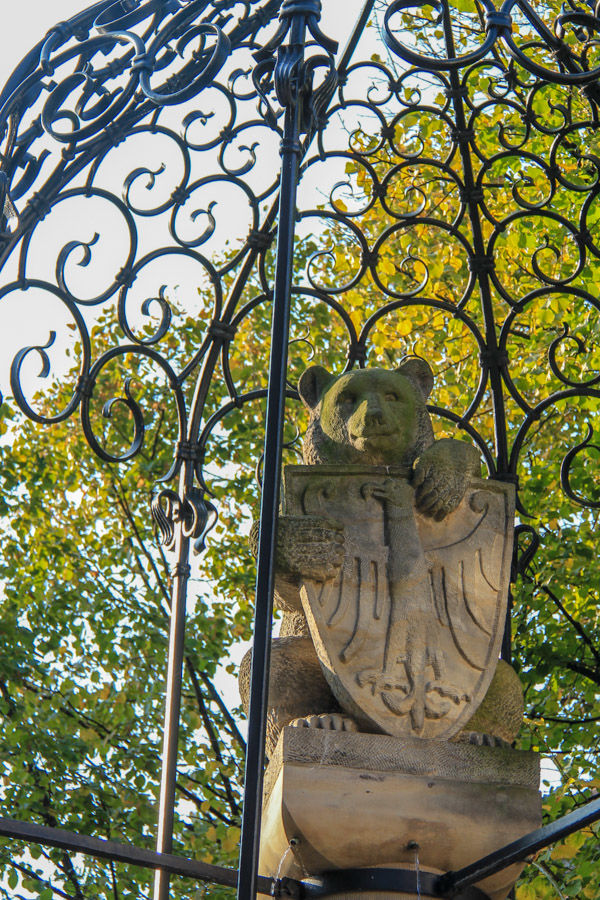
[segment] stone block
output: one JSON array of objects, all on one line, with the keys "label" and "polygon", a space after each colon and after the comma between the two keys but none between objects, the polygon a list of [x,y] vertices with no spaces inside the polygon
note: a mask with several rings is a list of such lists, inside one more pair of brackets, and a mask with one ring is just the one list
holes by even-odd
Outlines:
[{"label": "stone block", "polygon": [[[336,732],[317,729],[285,727],[266,773],[261,846],[260,873],[268,876],[302,878],[334,869],[385,867],[409,868],[415,864],[415,851],[408,845],[417,844],[421,870],[442,873],[462,868],[541,825],[538,754],[502,748],[359,733]],[[519,863],[477,885],[493,900],[505,899],[522,868]],[[377,894],[377,900],[399,899],[405,895]]]}]

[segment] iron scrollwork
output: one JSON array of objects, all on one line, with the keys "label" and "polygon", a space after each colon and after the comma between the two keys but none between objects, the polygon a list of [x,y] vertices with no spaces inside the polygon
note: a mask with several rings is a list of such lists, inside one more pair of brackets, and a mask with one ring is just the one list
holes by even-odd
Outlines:
[{"label": "iron scrollwork", "polygon": [[[268,98],[269,90],[274,90],[278,104],[283,108],[299,105],[301,110],[300,133],[307,133],[323,125],[323,119],[338,82],[334,57],[338,44],[322,32],[319,26],[321,11],[321,0],[283,0],[279,16],[280,24],[273,38],[262,48],[254,54],[257,64],[253,72],[253,80],[258,92],[264,101],[271,115],[276,118]],[[315,46],[327,52],[305,56],[305,45],[304,28],[308,30]],[[313,84],[315,72],[320,68],[325,68],[326,72],[319,87],[315,89]]]},{"label": "iron scrollwork", "polygon": [[560,476],[563,489],[566,495],[582,506],[594,509],[600,509],[600,500],[595,500],[589,497],[586,497],[574,490],[571,485],[571,467],[578,456],[584,451],[594,451],[600,455],[600,445],[591,443],[594,432],[592,425],[588,425],[587,434],[585,439],[567,452],[562,462]]},{"label": "iron scrollwork", "polygon": [[210,530],[215,526],[218,513],[216,507],[210,502],[204,500],[202,493],[197,488],[193,488],[183,501],[175,491],[166,489],[159,492],[152,499],[152,514],[161,535],[162,542],[167,550],[174,550],[176,541],[176,525],[181,523],[183,534],[187,537],[195,539],[194,548],[198,554],[204,550],[206,537]]}]

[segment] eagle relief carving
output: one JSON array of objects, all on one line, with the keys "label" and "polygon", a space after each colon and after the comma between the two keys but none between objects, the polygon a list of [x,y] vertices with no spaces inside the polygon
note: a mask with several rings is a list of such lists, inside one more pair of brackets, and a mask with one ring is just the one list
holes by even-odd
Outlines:
[{"label": "eagle relief carving", "polygon": [[[301,376],[298,391],[311,416],[303,447],[305,466],[289,466],[284,470],[283,505],[278,532],[276,602],[284,612],[280,637],[273,640],[267,743],[270,752],[283,725],[375,732],[402,737],[494,743],[514,740],[522,719],[522,692],[516,672],[498,660],[505,621],[513,534],[514,502],[512,485],[481,479],[479,454],[470,444],[454,439],[435,440],[426,402],[434,382],[430,366],[420,358],[406,358],[396,370],[366,369],[335,376],[315,365]],[[241,699],[247,703],[250,655],[242,663],[240,678]]]}]

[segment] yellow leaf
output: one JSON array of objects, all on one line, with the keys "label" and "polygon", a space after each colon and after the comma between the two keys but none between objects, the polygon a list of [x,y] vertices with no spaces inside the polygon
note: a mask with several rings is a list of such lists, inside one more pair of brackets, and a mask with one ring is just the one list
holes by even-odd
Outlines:
[{"label": "yellow leaf", "polygon": [[378,263],[378,267],[381,272],[387,275],[392,276],[396,274],[396,270],[394,265],[392,261],[387,257],[381,257]]},{"label": "yellow leaf", "polygon": [[577,855],[582,845],[585,841],[585,837],[579,833],[575,833],[566,838],[563,842],[555,846],[551,853],[551,859],[572,859]]},{"label": "yellow leaf", "polygon": [[516,896],[518,900],[536,900],[536,895],[535,890],[532,886],[528,885],[521,885],[517,890]]},{"label": "yellow leaf", "polygon": [[231,851],[235,849],[238,844],[238,840],[237,836],[227,835],[225,839],[222,842],[222,846],[225,851]]}]

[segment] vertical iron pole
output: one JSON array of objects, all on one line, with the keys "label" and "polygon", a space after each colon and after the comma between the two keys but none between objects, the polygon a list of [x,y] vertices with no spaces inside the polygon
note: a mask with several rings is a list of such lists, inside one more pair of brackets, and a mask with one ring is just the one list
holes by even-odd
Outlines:
[{"label": "vertical iron pole", "polygon": [[[485,331],[487,363],[494,416],[496,463],[497,469],[495,477],[501,480],[513,480],[510,468],[502,367],[503,363],[499,350],[492,294],[488,268],[493,262],[488,258],[479,205],[475,190],[475,181],[469,145],[471,137],[468,131],[463,99],[463,88],[457,70],[453,68],[449,75],[456,126],[456,138],[462,163],[468,213],[472,231],[474,252],[481,268],[477,273],[481,305]],[[442,9],[446,50],[449,58],[456,57],[456,51],[450,14],[450,0],[445,0]],[[502,658],[510,662],[511,646],[512,591],[509,593],[501,652]]]},{"label": "vertical iron pole", "polygon": [[[180,523],[177,544],[177,561],[172,573],[173,577],[171,601],[170,631],[163,742],[161,786],[159,804],[157,841],[156,848],[158,853],[171,853],[172,846],[180,712],[181,699],[182,672],[184,657],[184,640],[187,586],[190,572],[189,559],[189,538],[185,537]],[[154,884],[154,900],[169,900],[169,873],[163,870],[157,869]],[[181,481],[182,487],[186,476],[182,473]]]},{"label": "vertical iron pole", "polygon": [[[271,640],[277,522],[279,503],[284,411],[285,406],[293,250],[299,165],[301,153],[300,134],[301,104],[299,85],[295,84],[292,89],[296,101],[286,106],[281,152],[282,158],[277,246],[271,333],[271,343],[264,451],[264,472],[262,488],[256,586],[256,598],[244,796],[239,867],[238,900],[254,900],[256,893],[261,820],[265,737]],[[299,78],[304,46],[305,18],[300,14],[293,17],[290,29],[290,43],[297,51],[296,72],[288,71],[294,81]]]}]

